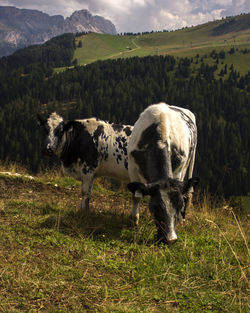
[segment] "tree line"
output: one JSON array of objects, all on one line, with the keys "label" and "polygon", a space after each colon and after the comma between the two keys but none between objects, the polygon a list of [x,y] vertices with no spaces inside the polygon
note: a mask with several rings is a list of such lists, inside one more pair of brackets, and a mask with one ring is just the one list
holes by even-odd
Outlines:
[{"label": "tree line", "polygon": [[[250,124],[250,74],[243,76],[236,74],[234,68],[228,69],[229,73],[226,77],[216,79],[214,74],[216,69],[216,65],[208,65],[201,61],[197,64],[197,59],[183,58],[177,59],[171,56],[150,56],[142,58],[137,57],[126,59],[99,61],[83,67],[76,66],[61,73],[53,74],[49,69],[58,63],[67,65],[73,57],[74,44],[70,35],[52,40],[52,54],[51,62],[46,59],[39,59],[33,47],[24,49],[21,53],[24,59],[20,56],[13,55],[0,60],[0,100],[0,159],[21,162],[27,165],[34,172],[56,163],[56,159],[45,158],[42,154],[43,135],[36,121],[36,113],[48,114],[55,110],[67,119],[82,118],[93,116],[112,122],[127,124],[134,124],[140,114],[148,105],[162,101],[187,108],[196,114],[198,129],[198,148],[195,169],[196,174],[201,178],[201,186],[213,193],[223,194],[227,196],[245,194],[249,193],[250,179],[250,147],[249,142]],[[15,65],[10,65],[12,57],[16,60]],[[50,41],[44,51],[49,51]],[[41,56],[41,46],[37,53]],[[31,58],[31,62],[27,63],[27,58]]]}]

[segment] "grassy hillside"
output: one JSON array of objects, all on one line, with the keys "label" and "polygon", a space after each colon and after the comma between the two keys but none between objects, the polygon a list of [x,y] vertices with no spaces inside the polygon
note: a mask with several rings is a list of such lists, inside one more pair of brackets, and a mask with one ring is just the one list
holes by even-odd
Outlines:
[{"label": "grassy hillside", "polygon": [[91,33],[91,34],[84,35],[76,38],[76,43],[77,47],[78,47],[80,41],[82,41],[82,48],[77,48],[74,57],[78,59],[79,64],[87,64],[93,62],[93,60],[103,60],[117,57],[122,56],[124,52],[130,52],[129,48],[135,49],[137,47],[134,43],[134,36],[115,36],[104,34]]},{"label": "grassy hillside", "polygon": [[[164,55],[168,54],[180,57],[193,57],[198,54],[203,55],[208,54],[214,49],[218,51],[223,49],[226,51],[233,47],[239,50],[250,49],[250,27],[247,22],[250,18],[250,14],[241,16],[220,20],[172,32],[162,32],[130,36],[116,36],[97,34],[88,34],[77,38],[77,45],[82,40],[82,47],[76,49],[74,57],[78,60],[79,65],[87,64],[99,60],[114,58],[124,58],[136,56],[142,57],[149,55]],[[224,61],[229,64],[231,62],[235,65],[237,70],[246,75],[250,67],[250,59],[249,54],[239,53]]]},{"label": "grassy hillside", "polygon": [[141,224],[136,228],[130,227],[129,216],[131,202],[129,194],[122,190],[115,192],[107,190],[104,185],[99,183],[95,185],[91,205],[93,212],[82,221],[75,215],[80,199],[80,184],[69,178],[62,178],[56,173],[49,173],[34,177],[16,176],[11,175],[4,173],[0,175],[0,312],[137,312],[248,312],[248,305],[247,280],[249,251],[247,245],[247,220],[245,216],[236,217],[235,213],[223,204],[217,204],[207,197],[202,200],[196,199],[194,208],[188,212],[187,222],[185,226],[179,229],[179,241],[172,246],[158,246],[155,242],[155,226],[147,211],[146,202],[141,205]]}]

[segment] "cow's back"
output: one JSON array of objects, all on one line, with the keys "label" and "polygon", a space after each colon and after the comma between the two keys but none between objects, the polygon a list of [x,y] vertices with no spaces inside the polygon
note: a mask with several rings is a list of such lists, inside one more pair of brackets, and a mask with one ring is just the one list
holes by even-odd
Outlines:
[{"label": "cow's back", "polygon": [[92,137],[98,151],[98,165],[96,169],[96,176],[105,176],[112,177],[125,182],[129,181],[128,168],[128,157],[127,155],[128,141],[131,134],[132,126],[128,125],[120,125],[103,121],[95,118],[91,118],[89,119],[81,120],[81,124],[82,122]]},{"label": "cow's back", "polygon": [[[168,174],[179,179],[185,178],[184,177],[191,159],[192,153],[196,146],[196,135],[195,116],[189,110],[173,106],[170,106],[164,103],[158,103],[150,106],[142,112],[134,126],[134,128],[131,136],[128,150],[129,158],[129,173],[132,179],[140,178],[140,180],[145,181],[139,174],[140,177],[134,177],[140,172],[144,170],[137,171],[140,165],[133,163],[138,163],[132,155],[136,155],[134,151],[143,151],[147,153],[148,145],[152,145],[152,135],[149,130],[153,128],[154,124],[157,132],[156,140],[158,146],[154,148],[155,152],[155,158],[149,162],[163,162],[156,156],[163,152],[168,155],[171,161],[173,172]],[[142,138],[145,138],[145,134],[147,134],[148,139],[144,139],[145,143],[146,144],[142,145]]]},{"label": "cow's back", "polygon": [[[160,140],[164,143],[168,143],[170,148],[171,143],[176,145],[181,148],[184,142],[187,141],[187,136],[190,132],[190,128],[193,128],[195,125],[195,117],[193,113],[189,110],[173,106],[170,106],[164,103],[158,103],[150,106],[142,112],[134,126],[130,141],[129,147],[130,151],[138,146],[138,143],[140,140],[144,131],[153,124],[157,124],[160,137]],[[190,126],[189,123],[194,124]]]}]

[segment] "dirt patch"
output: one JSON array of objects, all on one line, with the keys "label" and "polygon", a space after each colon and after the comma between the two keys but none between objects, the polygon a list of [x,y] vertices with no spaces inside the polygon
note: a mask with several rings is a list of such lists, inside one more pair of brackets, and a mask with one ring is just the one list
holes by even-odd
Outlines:
[{"label": "dirt patch", "polygon": [[[55,203],[62,207],[66,208],[74,212],[78,211],[81,199],[81,187],[71,187],[73,188],[59,186],[51,183],[43,183],[34,179],[28,179],[20,177],[4,176],[0,176],[0,198],[4,201],[12,200],[30,202],[35,201],[39,203]],[[115,194],[112,195],[107,192],[93,191],[90,202],[90,209],[98,214],[106,212],[129,215],[131,210],[132,204],[131,197]],[[140,207],[144,207],[143,211],[147,210],[145,204],[141,203]]]},{"label": "dirt patch", "polygon": [[79,190],[72,190],[64,188],[50,184],[44,183],[34,180],[29,179],[25,179],[18,177],[0,176],[0,199],[7,200],[12,199],[24,201],[52,202],[59,202],[63,201],[66,203],[68,198],[71,202],[75,198],[79,198]]}]

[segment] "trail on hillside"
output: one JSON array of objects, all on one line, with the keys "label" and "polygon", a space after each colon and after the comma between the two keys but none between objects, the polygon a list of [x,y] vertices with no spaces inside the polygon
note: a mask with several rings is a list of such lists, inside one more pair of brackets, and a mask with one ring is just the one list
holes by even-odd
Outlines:
[{"label": "trail on hillside", "polygon": [[135,52],[133,51],[140,49],[141,47],[134,41],[139,37],[137,36],[130,42],[137,48],[134,48],[130,50],[125,50],[115,54],[112,55],[108,58],[114,58],[122,55],[128,53]]}]

